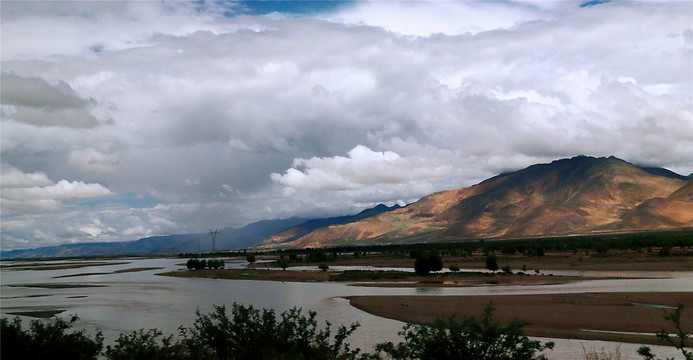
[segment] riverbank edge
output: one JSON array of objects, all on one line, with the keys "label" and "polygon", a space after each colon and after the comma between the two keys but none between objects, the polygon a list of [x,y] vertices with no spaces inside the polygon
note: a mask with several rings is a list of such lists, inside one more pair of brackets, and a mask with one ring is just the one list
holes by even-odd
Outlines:
[{"label": "riverbank edge", "polygon": [[665,329],[670,333],[675,333],[672,323],[663,317],[672,314],[677,304],[683,304],[685,309],[681,314],[681,323],[684,330],[690,331],[693,327],[693,292],[630,292],[598,293],[518,295],[423,296],[344,296],[352,306],[376,316],[412,323],[429,324],[440,318],[447,319],[453,316],[458,320],[473,316],[479,317],[487,304],[492,303],[495,309],[495,320],[506,324],[517,317],[530,323],[525,329],[528,336],[552,338],[611,341],[617,342],[641,344],[664,345],[654,336],[655,332]]}]

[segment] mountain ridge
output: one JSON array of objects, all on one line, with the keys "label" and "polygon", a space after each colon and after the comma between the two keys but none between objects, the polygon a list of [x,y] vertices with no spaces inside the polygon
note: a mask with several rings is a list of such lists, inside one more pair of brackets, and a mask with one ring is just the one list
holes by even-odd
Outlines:
[{"label": "mountain ridge", "polygon": [[520,170],[495,176],[469,187],[443,191],[426,196],[407,207],[349,224],[319,229],[284,245],[288,247],[321,247],[325,246],[412,242],[427,239],[431,241],[450,239],[508,238],[512,237],[585,234],[613,231],[632,231],[693,227],[693,196],[689,196],[692,180],[665,169],[642,168],[615,157],[599,158],[581,155],[544,164],[536,164]]},{"label": "mountain ridge", "polygon": [[[192,253],[201,251],[207,252],[212,250],[212,241],[209,233],[194,233],[192,234],[178,234],[153,236],[130,241],[108,242],[96,242],[73,244],[66,244],[28,249],[9,250],[0,252],[0,259],[98,256],[135,255],[147,255],[167,253]],[[375,207],[363,210],[357,214],[321,219],[310,219],[298,217],[293,217],[285,219],[261,220],[239,228],[226,227],[219,230],[216,236],[216,250],[230,250],[250,248],[258,244],[271,235],[306,224],[313,224],[321,222],[339,221],[344,223],[400,207],[397,205],[390,207],[380,204]]]},{"label": "mountain ridge", "polygon": [[[237,229],[228,227],[219,230],[216,240],[216,250],[241,249],[255,247],[263,249],[320,247],[348,245],[367,245],[391,243],[430,242],[449,240],[510,238],[532,236],[581,235],[595,233],[686,228],[693,228],[693,177],[676,174],[668,169],[637,166],[612,156],[598,158],[582,155],[571,158],[555,160],[549,163],[532,165],[516,171],[499,174],[472,186],[432,193],[405,207],[380,205],[355,214],[318,219],[292,218],[259,221]],[[208,251],[213,250],[209,233],[154,236],[126,242],[69,244],[33,249],[1,251],[1,259],[109,255],[138,255]]]}]

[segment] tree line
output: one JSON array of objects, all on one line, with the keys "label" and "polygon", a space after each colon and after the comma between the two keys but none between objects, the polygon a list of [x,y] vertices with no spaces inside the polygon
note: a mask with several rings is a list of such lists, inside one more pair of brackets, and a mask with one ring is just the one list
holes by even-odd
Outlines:
[{"label": "tree line", "polygon": [[186,262],[186,266],[188,270],[214,269],[221,269],[225,267],[225,261],[222,259],[208,259],[210,260],[191,258]]}]

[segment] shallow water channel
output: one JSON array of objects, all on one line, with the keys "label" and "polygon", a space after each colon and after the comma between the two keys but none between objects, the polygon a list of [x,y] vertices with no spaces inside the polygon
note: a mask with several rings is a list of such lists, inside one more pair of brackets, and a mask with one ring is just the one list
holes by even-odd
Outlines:
[{"label": "shallow water channel", "polygon": [[[590,280],[567,284],[532,286],[489,286],[458,288],[392,288],[351,286],[340,283],[301,283],[266,281],[181,278],[155,276],[160,272],[184,269],[185,259],[171,259],[122,259],[93,262],[105,264],[72,269],[28,270],[6,267],[0,272],[0,311],[5,318],[9,313],[36,310],[66,310],[57,316],[76,314],[80,317],[77,327],[92,331],[97,328],[102,330],[108,342],[114,340],[118,334],[142,328],[157,328],[165,334],[176,334],[178,326],[192,326],[196,308],[204,313],[212,310],[212,306],[236,302],[261,308],[274,308],[277,314],[294,307],[316,311],[320,320],[327,320],[335,326],[359,322],[362,327],[350,338],[351,346],[369,349],[378,342],[398,340],[397,333],[404,323],[374,316],[350,306],[343,296],[358,295],[441,295],[544,294],[594,292],[661,292],[693,291],[693,272],[590,272],[550,271],[556,275],[571,275],[621,277],[626,279]],[[546,355],[551,359],[583,359],[583,348],[612,350],[618,348],[629,359],[639,359],[636,352],[639,345],[596,341],[549,339],[558,345]],[[659,357],[678,355],[672,348],[652,346]],[[241,268],[246,263],[227,260],[227,267]],[[151,267],[162,269],[114,273],[123,270]],[[66,262],[40,262],[40,265],[59,264]],[[43,286],[43,284],[64,285],[60,288]],[[26,264],[6,261],[3,265]],[[99,285],[99,287],[85,287],[81,285]],[[23,317],[25,324],[32,318]]]}]

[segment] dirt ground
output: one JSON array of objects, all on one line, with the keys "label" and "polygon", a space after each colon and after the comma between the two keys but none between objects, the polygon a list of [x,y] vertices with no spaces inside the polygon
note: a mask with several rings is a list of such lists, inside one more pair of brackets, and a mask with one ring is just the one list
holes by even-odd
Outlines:
[{"label": "dirt ground", "polygon": [[569,276],[525,275],[496,273],[445,273],[431,274],[423,276],[412,273],[397,272],[359,271],[355,276],[345,276],[350,272],[328,271],[294,271],[251,269],[220,269],[214,270],[206,269],[190,271],[183,270],[157,274],[156,275],[192,278],[207,278],[237,280],[254,280],[300,282],[320,282],[331,281],[348,283],[354,286],[385,287],[466,287],[490,285],[548,285],[561,284],[592,279],[588,277]]},{"label": "dirt ground", "polygon": [[[693,271],[693,259],[689,256],[677,256],[661,257],[655,254],[645,252],[639,253],[634,251],[622,252],[611,251],[607,256],[597,256],[596,251],[586,254],[582,252],[576,253],[549,253],[544,257],[530,257],[519,255],[507,255],[497,254],[499,267],[507,265],[515,272],[525,267],[530,271],[537,269],[542,270],[601,270],[624,271]],[[327,263],[331,266],[351,265],[383,267],[413,267],[414,260],[405,256],[401,257],[371,255],[356,257],[349,255],[342,255],[336,260]],[[485,258],[481,253],[470,257],[460,257],[446,256],[442,257],[444,269],[454,264],[464,269],[485,269]],[[291,266],[305,266],[315,265],[315,263],[292,263]],[[267,263],[257,264],[266,267]]]},{"label": "dirt ground", "polygon": [[348,297],[351,305],[375,315],[407,322],[424,323],[431,323],[438,318],[448,318],[454,315],[458,321],[471,316],[478,318],[483,314],[483,310],[491,301],[495,309],[495,320],[505,324],[518,317],[531,323],[525,330],[531,336],[638,343],[658,344],[656,337],[647,335],[611,333],[612,332],[655,333],[663,328],[674,334],[674,327],[664,316],[671,314],[679,303],[685,307],[681,314],[681,321],[684,330],[693,328],[693,292],[671,293],[653,293],[596,293],[541,295],[448,296],[356,296]]}]

